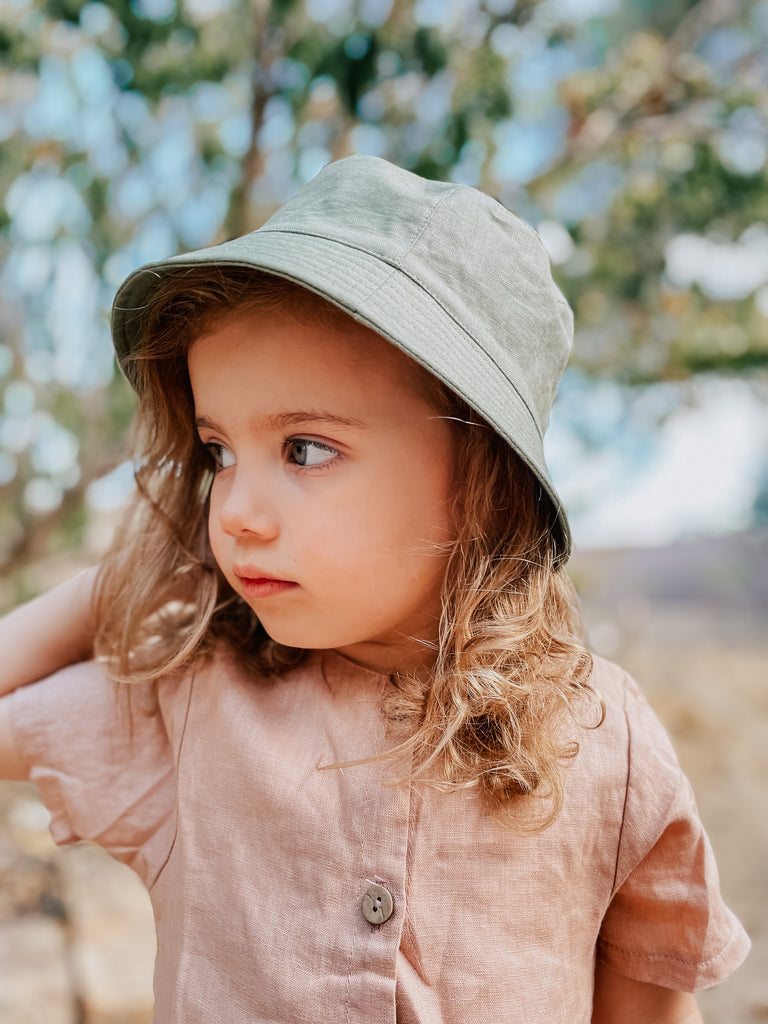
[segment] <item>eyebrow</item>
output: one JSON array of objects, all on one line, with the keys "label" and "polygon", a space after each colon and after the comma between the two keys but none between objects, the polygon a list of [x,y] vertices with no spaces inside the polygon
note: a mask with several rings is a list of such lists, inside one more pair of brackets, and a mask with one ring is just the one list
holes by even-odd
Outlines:
[{"label": "eyebrow", "polygon": [[[249,422],[249,426],[255,430],[275,431],[311,423],[319,423],[334,426],[341,426],[359,429],[368,429],[368,425],[362,421],[354,418],[342,416],[330,412],[315,410],[297,410],[275,413],[260,417],[253,417]],[[196,418],[195,423],[196,427],[216,430],[222,429],[215,422],[206,417],[202,416]]]}]

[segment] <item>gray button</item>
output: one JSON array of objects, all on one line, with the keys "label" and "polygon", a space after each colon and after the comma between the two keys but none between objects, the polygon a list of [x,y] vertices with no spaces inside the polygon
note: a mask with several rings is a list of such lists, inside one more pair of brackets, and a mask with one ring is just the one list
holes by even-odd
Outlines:
[{"label": "gray button", "polygon": [[364,918],[373,925],[381,925],[389,919],[393,912],[393,898],[389,891],[381,885],[373,884],[367,890],[362,898],[361,907]]}]

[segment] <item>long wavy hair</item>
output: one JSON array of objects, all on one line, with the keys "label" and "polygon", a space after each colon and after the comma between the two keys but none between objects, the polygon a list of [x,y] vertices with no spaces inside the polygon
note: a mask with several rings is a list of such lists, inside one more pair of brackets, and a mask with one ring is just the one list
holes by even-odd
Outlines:
[{"label": "long wavy hair", "polygon": [[[479,787],[495,813],[522,830],[538,830],[551,822],[563,806],[563,762],[576,755],[578,728],[601,724],[603,703],[590,685],[591,659],[582,642],[575,593],[555,551],[550,506],[534,476],[499,435],[468,405],[424,369],[414,375],[437,414],[450,418],[455,439],[455,539],[450,549],[442,596],[442,611],[434,668],[428,679],[395,675],[384,700],[394,742],[387,754],[404,767],[394,782],[419,781],[444,790]],[[349,329],[351,320],[343,311],[294,283],[246,268],[203,267],[166,273],[141,316],[141,341],[124,366],[140,397],[134,436],[135,494],[101,570],[96,596],[97,650],[116,682],[147,681],[186,668],[224,643],[249,671],[277,675],[299,664],[309,653],[274,643],[248,605],[233,592],[214,561],[207,536],[208,501],[214,466],[197,437],[186,356],[192,343],[231,318],[274,311],[295,319],[312,318]]]}]

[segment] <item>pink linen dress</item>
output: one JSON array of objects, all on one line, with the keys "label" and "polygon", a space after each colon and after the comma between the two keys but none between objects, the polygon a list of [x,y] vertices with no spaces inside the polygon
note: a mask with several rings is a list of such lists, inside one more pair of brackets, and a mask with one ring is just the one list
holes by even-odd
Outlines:
[{"label": "pink linen dress", "polygon": [[533,836],[514,835],[491,818],[474,789],[445,795],[423,787],[381,786],[392,771],[387,761],[324,771],[322,765],[369,756],[386,747],[380,699],[388,680],[327,651],[276,681],[250,678],[223,652],[184,676],[159,683],[157,714],[146,714],[151,687],[132,687],[130,709],[95,663],[74,667],[14,694],[12,712],[17,739],[52,815],[52,833],[58,844],[90,839],[136,870],[150,891],[158,932],[155,1024],[489,1024],[590,1024],[596,957],[635,979],[684,990],[711,987],[735,969],[747,953],[750,940],[720,898],[716,867],[691,794],[665,732],[632,681],[617,667],[596,658],[593,680],[606,702],[606,721],[596,730],[578,730],[579,755],[567,765],[565,810],[550,828]]}]

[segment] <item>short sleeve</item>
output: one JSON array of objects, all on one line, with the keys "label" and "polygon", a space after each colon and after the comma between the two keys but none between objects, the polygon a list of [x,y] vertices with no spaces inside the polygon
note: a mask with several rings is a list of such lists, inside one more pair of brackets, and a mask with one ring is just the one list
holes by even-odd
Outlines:
[{"label": "short sleeve", "polygon": [[91,841],[134,869],[148,886],[152,885],[169,853],[175,830],[176,781],[172,752],[161,715],[148,713],[152,698],[151,686],[141,684],[122,695],[95,662],[67,668],[47,679],[15,691],[11,700],[11,717],[18,748],[31,767],[31,774],[52,817],[51,832],[56,843],[62,845],[82,840]]},{"label": "short sleeve", "polygon": [[746,956],[751,944],[742,926],[722,901],[717,870],[710,844],[700,821],[691,786],[681,771],[665,731],[631,679],[626,694],[626,713],[629,736],[629,772],[614,895],[602,924],[598,946],[598,958],[615,970],[634,979],[686,992],[712,987],[733,972]]}]

